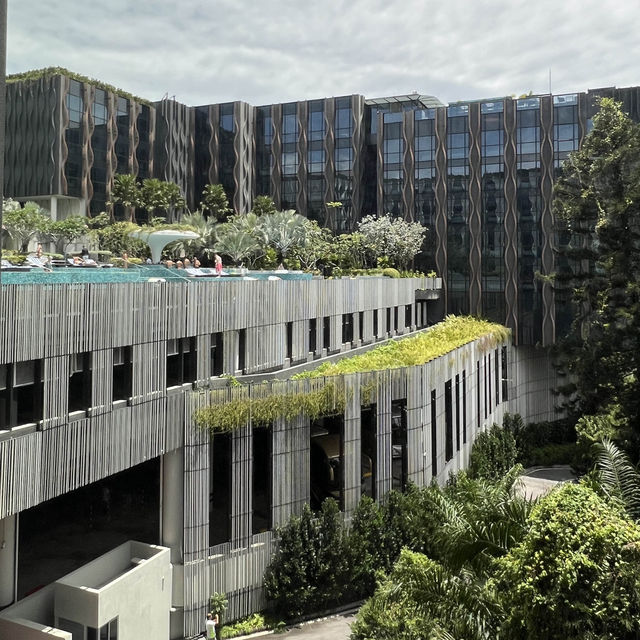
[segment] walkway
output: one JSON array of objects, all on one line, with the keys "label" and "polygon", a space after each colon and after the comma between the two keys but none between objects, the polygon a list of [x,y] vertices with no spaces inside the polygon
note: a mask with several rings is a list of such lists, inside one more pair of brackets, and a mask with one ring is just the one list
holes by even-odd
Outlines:
[{"label": "walkway", "polygon": [[534,468],[527,470],[521,478],[521,485],[519,489],[524,496],[531,499],[539,497],[549,492],[556,486],[561,483],[576,480],[569,466],[565,465],[557,465],[557,466],[542,468]]}]

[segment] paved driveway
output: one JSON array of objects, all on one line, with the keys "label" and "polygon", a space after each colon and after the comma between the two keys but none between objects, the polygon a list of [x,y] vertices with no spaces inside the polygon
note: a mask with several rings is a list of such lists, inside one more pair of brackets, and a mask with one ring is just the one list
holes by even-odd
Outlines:
[{"label": "paved driveway", "polygon": [[284,638],[284,640],[348,640],[350,633],[350,624],[355,620],[355,612],[351,611],[322,619],[300,624],[290,628],[283,634],[279,634],[273,638]]}]

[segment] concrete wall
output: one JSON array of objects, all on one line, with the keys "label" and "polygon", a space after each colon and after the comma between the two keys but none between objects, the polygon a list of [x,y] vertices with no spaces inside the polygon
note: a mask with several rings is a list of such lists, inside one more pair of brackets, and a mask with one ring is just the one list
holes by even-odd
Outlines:
[{"label": "concrete wall", "polygon": [[513,399],[510,403],[510,411],[521,415],[525,423],[556,420],[562,417],[562,413],[556,409],[557,399],[553,392],[559,382],[551,360],[549,349],[526,346],[519,346],[512,349],[507,376],[509,387],[509,397]]},{"label": "concrete wall", "polygon": [[[98,629],[118,617],[118,640],[138,640],[142,638],[153,638],[164,639],[169,637],[169,612],[171,605],[171,573],[169,549],[129,542],[106,554],[57,582],[55,588],[55,610],[56,624],[62,626],[60,619],[65,619]],[[132,563],[136,558],[143,560],[136,567]],[[119,576],[112,580],[114,572],[125,571]],[[155,555],[149,555],[148,549],[157,549]],[[105,579],[109,581],[103,586],[99,586]]]}]

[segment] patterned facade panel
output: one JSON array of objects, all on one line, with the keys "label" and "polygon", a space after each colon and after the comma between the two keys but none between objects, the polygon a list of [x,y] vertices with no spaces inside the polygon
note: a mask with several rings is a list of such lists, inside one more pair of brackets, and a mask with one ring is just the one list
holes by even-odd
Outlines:
[{"label": "patterned facade panel", "polygon": [[118,135],[117,114],[117,97],[110,91],[107,95],[107,111],[106,134],[106,150],[105,173],[106,193],[111,194],[113,189],[115,176],[118,169],[118,160],[116,152],[116,143]]},{"label": "patterned facade panel", "polygon": [[481,135],[480,128],[480,103],[472,103],[469,107],[469,133],[470,137],[469,160],[470,177],[469,182],[469,235],[470,239],[469,260],[469,309],[472,315],[482,315],[482,228],[481,165],[480,139]]},{"label": "patterned facade panel", "polygon": [[[220,109],[219,105],[210,105],[208,111],[208,121],[211,133],[209,141],[209,148],[210,164],[207,169],[208,179],[210,184],[215,184],[219,183],[220,162],[219,156],[220,140],[219,125],[220,127]],[[202,194],[196,194],[197,198]]]},{"label": "patterned facade panel", "polygon": [[81,146],[82,150],[82,162],[80,182],[80,192],[81,196],[85,201],[87,207],[85,213],[88,213],[88,204],[93,195],[93,185],[91,179],[91,169],[93,165],[94,157],[91,141],[94,129],[94,124],[91,109],[95,92],[95,87],[87,83],[83,83],[82,88],[84,109],[83,111],[81,124],[82,140]]},{"label": "patterned facade panel", "polygon": [[[336,167],[335,162],[336,134],[335,133],[335,114],[336,110],[334,98],[328,98],[324,100],[324,108],[325,134],[324,140],[325,162],[324,174],[325,178],[325,186],[324,203],[336,201],[335,190]],[[330,226],[330,208],[326,207],[327,217],[324,226]]]},{"label": "patterned facade panel", "polygon": [[505,246],[504,250],[505,272],[505,307],[506,311],[505,324],[510,329],[517,345],[518,335],[518,228],[517,195],[516,148],[516,113],[514,100],[504,100],[504,129],[505,133],[504,152],[504,167],[505,175],[504,188],[505,204],[504,227]]},{"label": "patterned facade panel", "polygon": [[415,116],[413,111],[407,111],[403,113],[403,121],[402,132],[404,152],[403,160],[404,180],[402,192],[402,204],[405,220],[410,221],[414,221],[415,203],[415,153],[414,144]]},{"label": "patterned facade panel", "polygon": [[[171,99],[165,99],[156,104],[157,117],[156,128],[156,139],[154,147],[155,162],[154,173],[157,178],[177,184],[185,198],[193,195],[193,116],[192,109]],[[195,204],[191,201],[187,204],[193,208]]]},{"label": "patterned facade panel", "polygon": [[296,112],[299,135],[297,143],[297,148],[299,161],[297,171],[297,176],[298,186],[296,211],[303,212],[307,210],[308,190],[307,175],[308,127],[308,103],[304,101],[297,102],[297,112]]},{"label": "patterned facade panel", "polygon": [[447,182],[447,113],[445,108],[438,108],[436,112],[435,124],[436,138],[436,173],[435,196],[436,205],[435,220],[436,248],[436,269],[439,277],[443,278],[443,289],[445,308],[447,304],[446,298],[448,265],[447,260]]},{"label": "patterned facade panel", "polygon": [[384,115],[382,111],[377,111],[371,115],[377,119],[376,159],[376,190],[377,216],[384,216],[384,210]]},{"label": "patterned facade panel", "polygon": [[352,231],[363,215],[364,191],[365,153],[366,134],[365,121],[365,100],[363,96],[359,95],[354,95],[351,100],[352,104],[352,110],[353,132],[352,136],[353,158],[352,180],[351,213],[347,228]]},{"label": "patterned facade panel", "polygon": [[64,97],[63,80],[62,76],[53,76],[27,82],[9,82],[6,86],[6,113],[4,159],[5,167],[12,169],[4,172],[4,195],[15,197],[24,197],[55,194],[61,193],[63,174],[62,149],[62,113]]},{"label": "patterned facade panel", "polygon": [[282,176],[282,104],[274,104],[271,109],[273,132],[271,147],[272,160],[271,179],[271,193],[276,209],[280,209],[282,194],[281,188]]},{"label": "patterned facade panel", "polygon": [[236,213],[243,214],[248,213],[251,209],[253,201],[253,195],[252,191],[254,159],[253,151],[254,147],[255,109],[245,102],[235,102],[233,115],[234,119],[234,143],[235,161],[233,171],[233,177],[235,186],[232,207]]},{"label": "patterned facade panel", "polygon": [[[542,254],[541,266],[543,275],[551,275],[554,271],[554,238],[555,228],[552,208],[553,190],[554,157],[553,148],[553,96],[546,96],[541,99],[540,117],[541,125],[541,150],[540,157],[541,163],[541,187],[542,207],[541,218]],[[542,346],[551,346],[555,340],[555,312],[554,295],[552,285],[548,282],[542,281],[542,299],[543,311],[542,326]]]}]

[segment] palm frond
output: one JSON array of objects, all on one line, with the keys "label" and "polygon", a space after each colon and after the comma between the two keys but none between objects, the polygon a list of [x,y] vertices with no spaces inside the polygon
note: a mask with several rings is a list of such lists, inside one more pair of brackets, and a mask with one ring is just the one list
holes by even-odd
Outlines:
[{"label": "palm frond", "polygon": [[622,500],[629,515],[636,520],[640,519],[640,475],[637,470],[632,464],[624,452],[608,439],[604,439],[601,443],[596,443],[597,456],[597,467],[600,472],[601,485],[605,493],[610,496],[616,496]]}]

